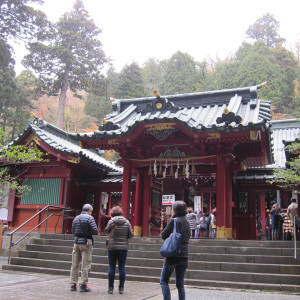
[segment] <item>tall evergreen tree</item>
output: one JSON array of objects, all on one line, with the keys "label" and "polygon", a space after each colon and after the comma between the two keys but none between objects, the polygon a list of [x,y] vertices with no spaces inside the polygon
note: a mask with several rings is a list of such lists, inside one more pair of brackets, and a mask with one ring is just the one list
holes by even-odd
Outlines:
[{"label": "tall evergreen tree", "polygon": [[99,80],[97,85],[95,85],[93,89],[87,96],[85,101],[84,112],[88,115],[93,117],[97,119],[97,124],[99,125],[104,117],[112,111],[112,106],[108,96],[108,89],[109,79],[107,78],[105,79]]},{"label": "tall evergreen tree", "polygon": [[250,26],[246,32],[246,35],[250,38],[257,40],[261,39],[262,40],[266,43],[266,45],[270,48],[274,47],[277,43],[285,41],[284,40],[284,39],[280,37],[279,33],[280,23],[272,14],[268,13],[266,13],[266,14],[257,20],[254,24]]},{"label": "tall evergreen tree", "polygon": [[162,65],[158,60],[154,58],[149,58],[144,64],[142,70],[143,81],[144,81],[146,92],[148,96],[153,96],[152,92],[155,88],[156,89],[160,90],[161,82],[162,84],[163,73],[163,69]]},{"label": "tall evergreen tree", "polygon": [[0,0],[0,38],[7,40],[9,39],[22,40],[27,40],[34,36],[37,31],[42,27],[46,25],[47,21],[44,13],[36,9],[31,6],[33,4],[43,4],[44,0]]},{"label": "tall evergreen tree", "polygon": [[47,90],[53,93],[59,92],[59,107],[56,121],[56,125],[61,128],[63,127],[64,114],[66,99],[66,93],[69,87],[75,94],[77,90],[88,89],[99,79],[102,69],[107,60],[102,49],[102,45],[99,39],[99,35],[101,31],[90,18],[88,13],[84,8],[83,1],[77,0],[74,5],[72,11],[64,14],[60,20],[56,23],[46,32],[40,32],[37,36],[37,40],[29,44],[28,49],[30,53],[24,58],[24,65],[32,69],[39,74],[39,78]]},{"label": "tall evergreen tree", "polygon": [[5,41],[0,39],[0,125],[5,132],[13,114],[14,108],[14,101],[16,92],[16,88],[14,66],[14,61],[11,55],[11,48]]},{"label": "tall evergreen tree", "polygon": [[[24,90],[22,90],[16,81],[14,67],[15,69],[15,62],[13,58],[14,53],[12,47],[8,44],[14,40],[18,41],[22,40],[26,42],[35,36],[36,32],[47,25],[46,15],[30,5],[42,4],[44,2],[40,0],[1,0],[0,3],[0,124],[5,132],[11,134],[13,138],[18,130],[15,125],[20,121],[17,113],[20,102],[20,97],[24,96]],[[21,114],[22,118],[25,114]]]},{"label": "tall evergreen tree", "polygon": [[142,75],[141,69],[136,62],[133,63],[125,66],[122,70],[119,76],[118,84],[117,89],[115,92],[116,94],[112,97],[119,98],[132,98],[141,97],[145,96],[145,90]]},{"label": "tall evergreen tree", "polygon": [[285,107],[289,107],[291,111],[295,109],[295,107],[292,107],[292,101],[295,94],[295,85],[298,67],[298,63],[293,53],[294,52],[289,51],[280,44],[277,44],[272,50],[273,54],[275,55],[276,61],[279,64],[283,78],[284,82],[283,88],[282,103]]},{"label": "tall evergreen tree", "polygon": [[196,61],[188,54],[179,51],[173,55],[170,59],[166,61],[166,64],[164,70],[163,80],[161,88],[161,94],[175,94],[195,92],[197,88],[197,80]]},{"label": "tall evergreen tree", "polygon": [[276,60],[276,57],[263,41],[259,40],[253,46],[238,68],[237,77],[239,86],[249,86],[256,85],[263,82],[267,81],[267,87],[260,91],[260,96],[264,99],[272,100],[273,105],[276,107],[275,111],[280,111],[282,107],[282,99],[284,87],[284,82],[283,75],[280,69],[280,67]]}]

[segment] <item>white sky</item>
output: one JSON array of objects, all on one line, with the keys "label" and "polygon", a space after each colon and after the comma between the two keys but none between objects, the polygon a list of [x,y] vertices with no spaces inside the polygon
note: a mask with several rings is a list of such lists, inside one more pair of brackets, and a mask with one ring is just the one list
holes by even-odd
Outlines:
[{"label": "white sky", "polygon": [[[300,0],[253,0],[249,1],[239,0],[83,0],[86,9],[102,31],[101,38],[106,55],[110,57],[117,71],[121,70],[124,65],[136,62],[141,66],[149,57],[154,57],[160,60],[169,58],[179,50],[189,54],[199,61],[209,57],[223,59],[229,55],[234,54],[245,38],[245,32],[256,20],[268,12],[274,15],[280,23],[280,35],[287,40],[286,47],[291,50],[294,46],[296,40],[300,39]],[[41,8],[52,21],[56,21],[65,12],[72,8],[74,0],[44,0],[44,4]]]}]

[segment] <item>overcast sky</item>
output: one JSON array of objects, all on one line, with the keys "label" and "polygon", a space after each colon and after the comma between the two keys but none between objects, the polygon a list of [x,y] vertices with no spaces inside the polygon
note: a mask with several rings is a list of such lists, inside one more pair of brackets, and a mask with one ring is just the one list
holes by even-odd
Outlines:
[{"label": "overcast sky", "polygon": [[[223,59],[229,55],[234,54],[245,38],[245,32],[256,20],[268,12],[274,15],[280,23],[280,36],[287,39],[286,48],[293,49],[296,40],[300,39],[300,0],[253,0],[249,1],[241,0],[116,0],[84,0],[85,7],[98,26],[102,30],[101,39],[105,53],[110,57],[117,71],[121,70],[124,65],[136,62],[141,66],[149,57],[154,57],[160,60],[169,58],[179,50],[189,54],[199,61],[209,57]],[[45,4],[41,8],[52,21],[57,21],[62,14],[72,8],[74,0],[44,0]]]}]

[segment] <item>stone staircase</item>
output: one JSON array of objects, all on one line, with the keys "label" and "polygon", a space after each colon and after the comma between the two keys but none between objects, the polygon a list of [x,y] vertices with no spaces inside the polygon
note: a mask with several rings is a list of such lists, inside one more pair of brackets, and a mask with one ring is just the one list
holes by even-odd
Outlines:
[{"label": "stone staircase", "polygon": [[[186,274],[185,284],[191,286],[247,289],[277,291],[300,293],[300,261],[294,260],[294,243],[290,241],[247,241],[215,239],[191,239],[190,244],[190,254],[189,267]],[[65,275],[69,275],[71,264],[71,255],[73,244],[73,236],[58,234],[41,234],[39,238],[33,238],[30,244],[26,245],[26,250],[20,250],[17,257],[11,257],[11,265],[3,265],[3,270],[11,270]],[[150,282],[159,282],[160,275],[163,263],[163,259],[158,252],[163,241],[159,238],[141,238],[135,237],[131,242],[126,266],[127,280]],[[89,277],[102,278],[107,278],[108,264],[105,242],[106,236],[96,236],[94,245],[92,269]],[[300,241],[297,246],[300,247]]]}]

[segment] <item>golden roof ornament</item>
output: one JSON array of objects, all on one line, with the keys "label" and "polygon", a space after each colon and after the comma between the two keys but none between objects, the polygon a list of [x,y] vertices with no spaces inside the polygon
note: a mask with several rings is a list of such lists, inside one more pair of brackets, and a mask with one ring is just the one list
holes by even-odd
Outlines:
[{"label": "golden roof ornament", "polygon": [[158,89],[154,89],[153,92],[154,96],[157,98],[159,98],[160,97]]}]

